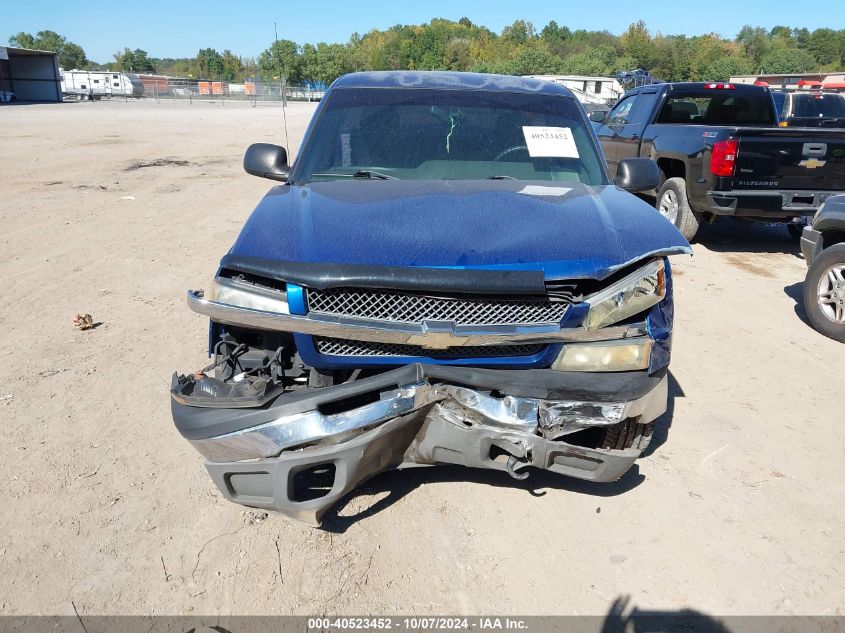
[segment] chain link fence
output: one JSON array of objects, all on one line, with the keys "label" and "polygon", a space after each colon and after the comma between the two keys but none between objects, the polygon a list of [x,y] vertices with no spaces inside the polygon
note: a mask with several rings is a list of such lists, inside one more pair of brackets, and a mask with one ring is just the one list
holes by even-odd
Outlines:
[{"label": "chain link fence", "polygon": [[238,82],[203,80],[199,80],[142,74],[137,77],[143,88],[135,96],[162,101],[195,101],[248,104],[255,106],[261,104],[277,104],[286,105],[287,101],[310,102],[320,101],[325,92],[325,87],[317,85],[289,85],[286,81],[268,82],[258,80]]}]

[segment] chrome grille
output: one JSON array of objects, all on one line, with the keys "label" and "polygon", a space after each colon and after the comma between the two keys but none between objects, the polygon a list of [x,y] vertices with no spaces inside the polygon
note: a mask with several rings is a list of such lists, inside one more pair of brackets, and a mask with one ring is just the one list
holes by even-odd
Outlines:
[{"label": "chrome grille", "polygon": [[369,356],[386,357],[423,357],[437,359],[511,357],[532,356],[542,351],[545,345],[511,345],[455,347],[443,350],[426,349],[421,346],[372,342],[357,341],[324,337],[314,337],[314,341],[317,351],[321,354],[334,356],[357,357]]},{"label": "chrome grille", "polygon": [[401,293],[389,290],[346,288],[307,291],[309,312],[405,323],[421,323],[425,320],[434,321],[450,321],[460,325],[519,325],[556,324],[561,321],[568,307],[568,302],[552,302],[547,297],[510,299],[454,298]]}]

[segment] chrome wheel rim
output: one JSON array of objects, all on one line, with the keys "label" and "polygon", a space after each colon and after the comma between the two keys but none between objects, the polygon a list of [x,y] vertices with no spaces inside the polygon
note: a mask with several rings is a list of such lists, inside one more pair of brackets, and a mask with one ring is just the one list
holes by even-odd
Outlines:
[{"label": "chrome wheel rim", "polygon": [[666,189],[660,199],[658,209],[661,214],[674,224],[676,223],[678,211],[678,198],[675,192],[670,189]]},{"label": "chrome wheel rim", "polygon": [[845,263],[838,263],[827,268],[819,279],[817,291],[817,300],[822,313],[830,320],[838,324],[845,324]]}]

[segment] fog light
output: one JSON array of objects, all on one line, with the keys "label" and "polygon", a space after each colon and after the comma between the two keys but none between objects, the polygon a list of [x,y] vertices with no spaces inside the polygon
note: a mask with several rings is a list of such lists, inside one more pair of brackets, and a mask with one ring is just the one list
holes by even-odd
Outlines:
[{"label": "fog light", "polygon": [[626,340],[588,344],[565,345],[552,365],[553,369],[561,371],[585,371],[604,372],[637,370],[646,369],[649,365],[653,341],[649,338],[634,341]]}]

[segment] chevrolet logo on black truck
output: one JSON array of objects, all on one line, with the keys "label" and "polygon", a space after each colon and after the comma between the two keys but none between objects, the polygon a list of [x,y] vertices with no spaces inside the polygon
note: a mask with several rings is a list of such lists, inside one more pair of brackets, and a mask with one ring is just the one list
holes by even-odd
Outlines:
[{"label": "chevrolet logo on black truck", "polygon": [[810,158],[808,159],[804,159],[797,164],[801,167],[804,167],[808,169],[815,169],[823,166],[828,162],[825,160],[821,160],[814,158]]}]

